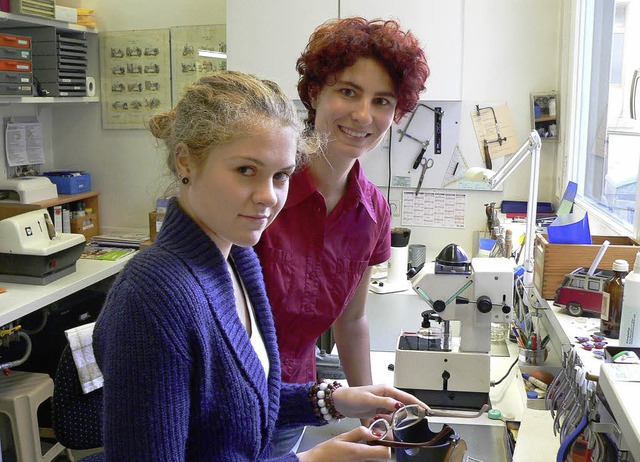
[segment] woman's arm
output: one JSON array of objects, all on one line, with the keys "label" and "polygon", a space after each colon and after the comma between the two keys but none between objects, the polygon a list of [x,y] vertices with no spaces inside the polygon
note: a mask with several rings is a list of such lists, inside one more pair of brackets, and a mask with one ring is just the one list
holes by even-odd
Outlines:
[{"label": "woman's arm", "polygon": [[356,292],[342,314],[335,322],[333,326],[333,334],[339,351],[340,361],[350,386],[372,385],[372,381],[370,361],[370,351],[369,328],[365,305],[369,290],[370,281],[373,267],[368,267],[365,271]]}]

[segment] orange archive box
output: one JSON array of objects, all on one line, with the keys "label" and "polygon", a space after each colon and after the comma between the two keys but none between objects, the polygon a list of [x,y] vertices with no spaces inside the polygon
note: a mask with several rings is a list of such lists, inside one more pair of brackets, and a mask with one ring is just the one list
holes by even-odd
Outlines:
[{"label": "orange archive box", "polygon": [[544,299],[554,299],[556,290],[563,280],[565,275],[580,267],[590,268],[604,241],[608,239],[610,243],[597,268],[611,270],[614,259],[625,259],[632,269],[636,257],[636,253],[640,251],[640,243],[631,238],[623,236],[592,236],[592,244],[552,244],[548,242],[548,236],[544,234],[537,234],[535,239],[534,256],[534,286]]},{"label": "orange archive box", "polygon": [[31,61],[27,61],[4,59],[0,59],[0,71],[28,72],[32,72],[32,66]]},{"label": "orange archive box", "polygon": [[27,49],[31,49],[31,37],[22,36],[7,34],[0,34],[0,46]]}]

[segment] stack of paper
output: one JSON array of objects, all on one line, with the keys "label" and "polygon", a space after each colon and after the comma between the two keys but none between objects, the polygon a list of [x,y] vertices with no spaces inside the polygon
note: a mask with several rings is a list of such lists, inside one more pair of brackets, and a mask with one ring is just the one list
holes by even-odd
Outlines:
[{"label": "stack of paper", "polygon": [[93,236],[91,239],[91,244],[103,247],[117,247],[132,248],[136,249],[140,247],[140,244],[148,240],[149,240],[149,234],[145,233],[115,233],[113,234],[109,234]]},{"label": "stack of paper", "polygon": [[93,245],[87,245],[83,251],[81,258],[84,259],[115,261],[128,255],[135,252],[137,249],[131,248],[101,247]]},{"label": "stack of paper", "polygon": [[76,8],[77,12],[77,24],[80,25],[92,28],[96,28],[96,22],[94,14],[96,10],[85,8]]}]

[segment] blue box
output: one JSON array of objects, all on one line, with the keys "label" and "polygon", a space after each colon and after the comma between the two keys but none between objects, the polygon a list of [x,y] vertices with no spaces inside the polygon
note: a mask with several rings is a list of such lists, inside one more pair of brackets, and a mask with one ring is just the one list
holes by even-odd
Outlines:
[{"label": "blue box", "polygon": [[58,194],[76,194],[91,191],[91,178],[89,173],[76,171],[51,171],[49,172],[44,172],[44,176],[47,176],[57,187]]}]

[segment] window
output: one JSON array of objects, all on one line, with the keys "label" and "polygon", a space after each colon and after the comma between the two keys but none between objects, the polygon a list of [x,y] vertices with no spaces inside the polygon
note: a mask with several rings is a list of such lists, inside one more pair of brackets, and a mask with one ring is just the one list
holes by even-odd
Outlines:
[{"label": "window", "polygon": [[636,192],[640,166],[640,118],[632,108],[640,108],[638,85],[640,69],[640,0],[617,0],[613,2],[605,0],[576,0],[572,3],[575,7],[573,76],[569,76],[575,97],[573,108],[575,114],[571,123],[573,140],[565,148],[570,160],[567,177],[579,184],[579,195],[588,211],[603,214],[621,231],[638,236],[639,232],[636,222],[640,220],[635,211],[638,200]]}]

